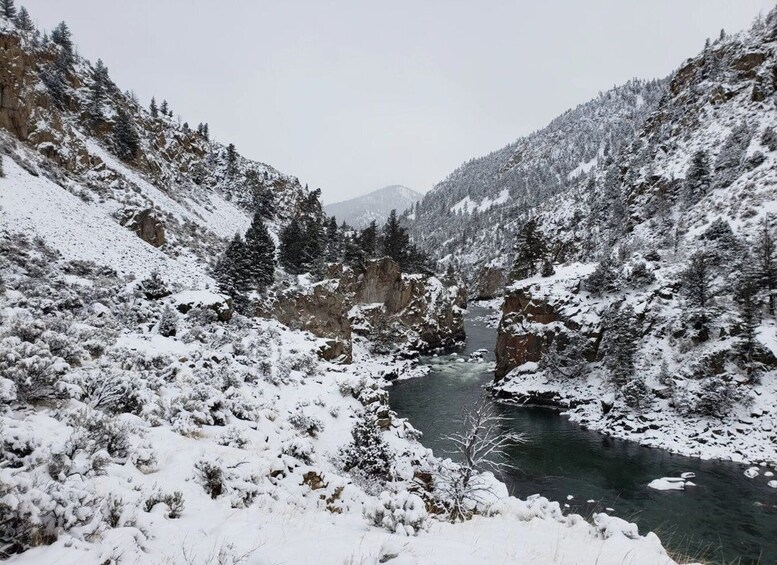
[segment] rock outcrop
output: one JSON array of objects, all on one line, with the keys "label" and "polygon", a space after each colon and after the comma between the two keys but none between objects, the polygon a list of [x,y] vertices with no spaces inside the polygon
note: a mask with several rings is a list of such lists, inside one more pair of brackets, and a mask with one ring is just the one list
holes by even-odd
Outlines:
[{"label": "rock outcrop", "polygon": [[472,293],[475,300],[489,300],[503,295],[506,282],[505,272],[501,267],[490,265],[481,268],[478,272]]},{"label": "rock outcrop", "polygon": [[160,247],[165,243],[166,239],[164,224],[162,222],[151,209],[145,209],[134,215],[126,225],[132,230],[142,239],[154,247]]},{"label": "rock outcrop", "polygon": [[369,337],[377,342],[385,341],[388,348],[403,343],[415,352],[453,345],[464,338],[463,316],[466,305],[466,295],[458,286],[445,286],[437,277],[418,274],[409,275],[401,273],[398,264],[386,257],[381,259],[370,261],[360,270],[334,265],[328,274],[330,278],[311,286],[278,291],[271,306],[259,308],[258,315],[270,315],[292,328],[303,329],[326,340],[320,352],[323,358],[349,364],[352,359],[352,333]]}]

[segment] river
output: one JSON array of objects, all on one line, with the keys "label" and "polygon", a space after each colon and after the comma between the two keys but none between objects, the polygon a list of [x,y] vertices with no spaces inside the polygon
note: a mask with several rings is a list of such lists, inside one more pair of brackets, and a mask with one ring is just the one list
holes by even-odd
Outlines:
[{"label": "river", "polygon": [[[512,494],[522,498],[537,492],[585,516],[611,508],[610,514],[638,523],[641,533],[655,531],[668,549],[708,563],[777,564],[777,489],[770,489],[763,480],[745,478],[742,465],[719,461],[701,461],[611,438],[581,428],[556,412],[546,409],[496,405],[509,427],[528,436],[528,443],[510,451],[511,463],[519,469],[509,471],[502,477]],[[492,362],[496,331],[485,323],[484,316],[494,312],[478,306],[470,306],[466,322],[467,344],[455,355],[426,356],[423,361],[431,367],[431,373],[427,377],[398,381],[389,389],[391,407],[424,433],[422,442],[439,456],[455,457],[445,436],[461,428],[463,411],[477,402],[485,385],[493,379],[492,364],[457,362],[478,349],[488,349],[486,360]],[[682,491],[658,491],[647,487],[651,480],[666,476],[678,476],[683,472],[693,472],[695,486]]]}]

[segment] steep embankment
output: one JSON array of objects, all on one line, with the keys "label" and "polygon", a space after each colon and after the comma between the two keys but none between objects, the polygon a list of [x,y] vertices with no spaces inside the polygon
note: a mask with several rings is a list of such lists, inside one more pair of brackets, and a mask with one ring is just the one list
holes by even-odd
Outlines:
[{"label": "steep embankment", "polygon": [[606,432],[688,454],[756,462],[777,462],[774,401],[777,396],[775,322],[773,308],[775,287],[774,214],[777,209],[777,111],[774,97],[777,86],[777,13],[773,12],[746,32],[717,40],[675,72],[666,94],[638,134],[607,162],[592,169],[590,180],[539,206],[516,240],[518,251],[514,272],[525,278],[509,283],[498,340],[498,395],[517,401],[557,404],[582,423]]}]

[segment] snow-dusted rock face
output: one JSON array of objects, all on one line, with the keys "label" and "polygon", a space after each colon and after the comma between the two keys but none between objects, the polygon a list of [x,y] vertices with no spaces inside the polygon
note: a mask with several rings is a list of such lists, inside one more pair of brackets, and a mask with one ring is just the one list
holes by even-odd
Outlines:
[{"label": "snow-dusted rock face", "polygon": [[490,300],[499,297],[503,295],[506,282],[506,275],[503,267],[494,265],[487,265],[479,268],[472,293],[473,300]]},{"label": "snow-dusted rock face", "polygon": [[305,285],[279,290],[268,305],[260,306],[259,315],[270,315],[293,328],[304,329],[325,340],[321,348],[321,355],[326,359],[346,363],[351,363],[352,331],[384,343],[389,348],[403,344],[416,352],[453,345],[464,338],[463,316],[467,300],[458,286],[447,286],[435,276],[401,273],[398,264],[389,258],[368,261],[362,269],[344,268],[340,265],[333,265],[328,279],[313,285]]}]

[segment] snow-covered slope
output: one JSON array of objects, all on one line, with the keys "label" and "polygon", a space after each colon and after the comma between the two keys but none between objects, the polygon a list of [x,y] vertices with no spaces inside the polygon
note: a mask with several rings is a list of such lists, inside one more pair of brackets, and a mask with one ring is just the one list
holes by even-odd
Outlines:
[{"label": "snow-covered slope", "polygon": [[360,229],[365,227],[374,221],[380,226],[385,221],[392,209],[400,213],[412,208],[414,204],[422,198],[421,194],[401,185],[391,185],[352,199],[324,206],[324,210],[327,215],[336,217],[339,222],[344,222],[352,227]]},{"label": "snow-covered slope", "polygon": [[777,208],[777,81],[777,9],[747,31],[716,40],[674,72],[664,97],[634,138],[589,171],[586,180],[538,206],[518,239],[516,278],[508,288],[497,350],[501,396],[522,401],[542,401],[568,409],[572,417],[595,429],[688,454],[777,464],[776,402],[777,348],[775,341],[775,212]]},{"label": "snow-covered slope", "polygon": [[435,259],[447,259],[457,263],[467,275],[474,275],[475,269],[495,260],[503,261],[510,254],[515,231],[529,210],[581,180],[592,167],[632,139],[665,91],[666,81],[634,81],[602,93],[596,98],[564,113],[544,128],[486,156],[474,159],[462,165],[425,195],[407,224],[414,241]]}]

